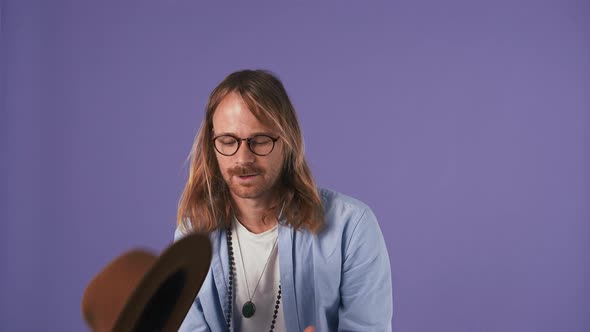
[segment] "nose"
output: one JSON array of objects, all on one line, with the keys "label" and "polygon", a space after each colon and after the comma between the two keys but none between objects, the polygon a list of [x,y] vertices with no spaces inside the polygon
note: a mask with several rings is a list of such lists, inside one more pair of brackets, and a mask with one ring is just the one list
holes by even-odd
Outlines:
[{"label": "nose", "polygon": [[247,141],[244,140],[240,145],[235,155],[237,164],[246,164],[253,163],[255,159],[255,155],[250,149],[248,145]]}]

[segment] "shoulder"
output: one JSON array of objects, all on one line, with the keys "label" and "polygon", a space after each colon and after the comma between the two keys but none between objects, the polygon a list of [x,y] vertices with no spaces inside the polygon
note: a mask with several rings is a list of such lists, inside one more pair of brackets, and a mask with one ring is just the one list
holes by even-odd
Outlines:
[{"label": "shoulder", "polygon": [[336,236],[347,243],[356,234],[374,233],[376,236],[380,234],[379,224],[371,208],[363,202],[350,196],[328,189],[320,188],[319,191],[324,208],[324,226],[318,235],[318,239],[332,239]]},{"label": "shoulder", "polygon": [[[177,225],[177,226],[174,232],[174,241],[177,241],[182,238],[194,232],[196,232],[191,228],[193,227],[187,227],[183,225]],[[220,230],[215,230],[213,231],[205,234],[209,236],[209,238],[214,245],[218,239],[221,232]]]},{"label": "shoulder", "polygon": [[353,208],[365,209],[369,207],[361,201],[357,199],[342,193],[330,189],[324,188],[318,188],[318,191],[321,197],[324,204],[335,205],[340,205],[345,206]]},{"label": "shoulder", "polygon": [[[324,223],[320,231],[316,235],[306,231],[298,232],[297,240],[302,242],[299,247],[306,248],[310,242],[315,255],[324,257],[316,261],[329,262],[341,262],[352,253],[356,252],[365,246],[379,246],[383,241],[382,233],[376,218],[370,207],[360,200],[332,190],[322,188],[318,188],[321,197],[324,210]],[[307,251],[300,251],[302,255],[307,255]]]},{"label": "shoulder", "polygon": [[354,223],[359,220],[368,213],[368,214],[373,215],[371,208],[363,202],[355,198],[329,189],[318,188],[321,197],[324,210],[326,224],[337,223]]}]

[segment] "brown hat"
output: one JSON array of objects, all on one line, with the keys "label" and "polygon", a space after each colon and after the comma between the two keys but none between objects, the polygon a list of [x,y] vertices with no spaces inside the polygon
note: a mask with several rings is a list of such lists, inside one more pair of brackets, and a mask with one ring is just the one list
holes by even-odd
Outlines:
[{"label": "brown hat", "polygon": [[90,281],[84,293],[82,304],[83,317],[94,332],[110,331],[116,332],[143,331],[177,331],[191,306],[207,274],[211,259],[211,245],[207,235],[191,234],[179,240],[167,248],[159,257],[149,252],[141,250],[133,250],[123,254],[110,263]]}]

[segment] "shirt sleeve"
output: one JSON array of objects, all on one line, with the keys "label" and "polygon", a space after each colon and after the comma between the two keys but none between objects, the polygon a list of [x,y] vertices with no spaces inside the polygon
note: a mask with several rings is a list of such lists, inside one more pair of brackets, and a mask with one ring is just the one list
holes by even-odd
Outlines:
[{"label": "shirt sleeve", "polygon": [[209,332],[211,331],[204,318],[202,307],[199,298],[197,297],[191,306],[191,307],[181,326],[178,331],[181,332]]},{"label": "shirt sleeve", "polygon": [[391,331],[391,324],[393,308],[393,300],[390,261],[384,239],[375,216],[370,209],[366,209],[354,228],[350,237],[345,246],[340,290],[341,294],[341,301],[339,309],[339,331]]},{"label": "shirt sleeve", "polygon": [[[203,313],[203,309],[201,305],[200,299],[197,297],[193,302],[181,326],[178,331],[181,332],[209,332],[211,331],[206,321]],[[174,242],[180,239],[186,235],[178,228],[177,228],[174,235]]]}]

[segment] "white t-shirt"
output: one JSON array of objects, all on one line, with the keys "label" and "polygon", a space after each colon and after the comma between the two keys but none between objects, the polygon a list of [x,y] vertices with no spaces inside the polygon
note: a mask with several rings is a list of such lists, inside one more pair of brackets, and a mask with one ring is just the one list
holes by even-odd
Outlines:
[{"label": "white t-shirt", "polygon": [[[277,298],[280,279],[278,252],[278,230],[277,226],[263,233],[255,234],[249,231],[234,218],[232,229],[234,235],[232,240],[236,272],[233,283],[235,298],[233,313],[235,330],[247,332],[252,331],[269,331],[273,317]],[[274,327],[274,331],[286,331],[283,313],[282,297]],[[248,319],[242,315],[242,306],[251,299],[256,308],[254,315]]]}]

